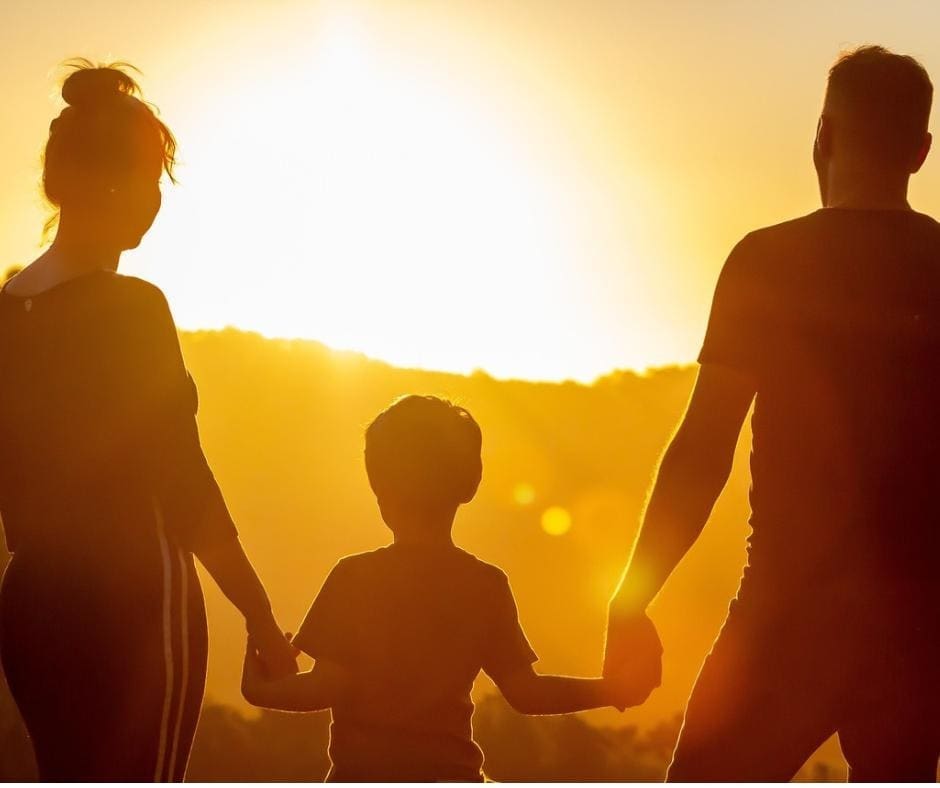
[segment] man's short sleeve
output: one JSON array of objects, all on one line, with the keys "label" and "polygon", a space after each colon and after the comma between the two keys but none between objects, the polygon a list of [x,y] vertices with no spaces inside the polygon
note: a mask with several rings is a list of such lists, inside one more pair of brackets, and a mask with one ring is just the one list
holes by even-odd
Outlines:
[{"label": "man's short sleeve", "polygon": [[749,374],[756,374],[761,356],[767,352],[764,340],[766,316],[762,297],[763,289],[758,279],[759,261],[754,256],[752,236],[747,236],[735,246],[722,269],[715,291],[705,339],[698,358],[699,364],[715,364],[731,367]]},{"label": "man's short sleeve", "polygon": [[538,658],[528,641],[519,621],[516,604],[507,577],[501,571],[497,580],[491,607],[492,616],[484,649],[483,670],[492,677],[536,662]]},{"label": "man's short sleeve", "polygon": [[350,618],[350,595],[353,590],[346,562],[341,560],[330,572],[293,639],[294,645],[315,659],[326,659],[339,664],[348,663],[355,651],[355,646]]}]

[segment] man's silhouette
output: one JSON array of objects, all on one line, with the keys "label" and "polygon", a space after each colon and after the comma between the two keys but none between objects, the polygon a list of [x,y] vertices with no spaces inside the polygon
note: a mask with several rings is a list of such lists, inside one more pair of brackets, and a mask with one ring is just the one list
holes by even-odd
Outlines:
[{"label": "man's silhouette", "polygon": [[907,199],[908,178],[920,168],[931,146],[927,126],[933,86],[917,61],[872,46],[845,55],[832,67],[813,151],[824,208],[807,216],[751,233],[734,248],[719,278],[695,388],[686,414],[663,459],[631,561],[611,608],[606,670],[615,674],[624,655],[646,654],[650,689],[658,683],[660,643],[644,611],[699,534],[728,476],[741,425],[754,399],[749,561],[727,620],[696,681],[669,774],[671,780],[788,780],[823,741],[837,731],[854,780],[935,780],[940,743],[940,639],[938,635],[940,548],[940,224],[910,208]]}]

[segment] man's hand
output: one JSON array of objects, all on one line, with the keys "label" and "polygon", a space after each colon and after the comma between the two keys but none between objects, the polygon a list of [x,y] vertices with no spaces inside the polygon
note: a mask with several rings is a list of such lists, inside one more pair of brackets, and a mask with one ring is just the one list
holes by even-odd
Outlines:
[{"label": "man's hand", "polygon": [[663,648],[654,624],[645,613],[624,612],[612,607],[609,617],[603,674],[618,686],[619,705],[630,706],[640,705],[645,702],[654,689],[660,686],[662,677],[662,658]]}]

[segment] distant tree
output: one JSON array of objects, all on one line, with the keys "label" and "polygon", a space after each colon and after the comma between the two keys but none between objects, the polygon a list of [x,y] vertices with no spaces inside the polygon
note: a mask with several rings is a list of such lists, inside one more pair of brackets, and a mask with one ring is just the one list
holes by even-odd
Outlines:
[{"label": "distant tree", "polygon": [[[618,728],[594,727],[580,716],[532,717],[516,714],[500,696],[487,696],[478,706],[474,721],[474,733],[485,753],[487,775],[499,781],[591,781],[662,780],[681,721],[678,717],[642,734],[633,727]],[[322,781],[328,770],[329,715],[324,713],[300,715],[264,711],[250,718],[229,707],[209,704],[203,712],[187,777],[191,781]]]}]

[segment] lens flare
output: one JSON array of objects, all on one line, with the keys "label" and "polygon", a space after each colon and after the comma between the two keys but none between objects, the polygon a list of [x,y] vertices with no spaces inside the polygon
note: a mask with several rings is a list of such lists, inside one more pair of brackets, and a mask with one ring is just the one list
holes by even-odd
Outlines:
[{"label": "lens flare", "polygon": [[517,505],[523,507],[531,505],[534,501],[536,496],[536,491],[532,485],[524,482],[520,482],[513,488],[513,499]]},{"label": "lens flare", "polygon": [[570,514],[565,508],[558,506],[552,506],[545,510],[542,515],[541,522],[542,529],[548,534],[552,536],[561,536],[565,534],[570,530],[572,523],[572,519]]}]

